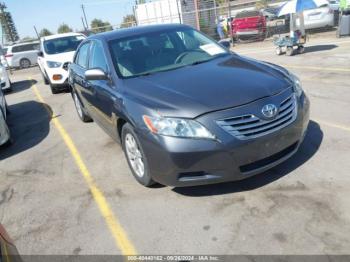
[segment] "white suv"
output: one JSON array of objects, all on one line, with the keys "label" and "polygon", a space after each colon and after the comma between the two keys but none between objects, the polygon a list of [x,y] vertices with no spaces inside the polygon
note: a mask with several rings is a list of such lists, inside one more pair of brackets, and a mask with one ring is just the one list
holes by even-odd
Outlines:
[{"label": "white suv", "polygon": [[40,38],[40,50],[38,58],[38,62],[45,84],[49,84],[53,94],[57,93],[60,91],[68,88],[68,66],[70,62],[72,62],[75,51],[82,40],[86,38],[83,34],[77,33],[67,33],[63,34],[58,34]]}]

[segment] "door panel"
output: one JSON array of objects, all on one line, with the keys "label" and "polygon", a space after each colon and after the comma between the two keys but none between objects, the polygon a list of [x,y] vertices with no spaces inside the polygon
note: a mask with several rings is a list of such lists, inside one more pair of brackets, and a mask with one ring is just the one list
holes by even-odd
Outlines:
[{"label": "door panel", "polygon": [[[118,90],[113,84],[112,80],[95,80],[93,81],[89,81],[89,85],[93,94],[94,99],[92,109],[97,120],[110,135],[115,138],[118,138],[117,125],[117,121],[118,117],[115,110],[116,104],[120,101],[117,96],[118,96]],[[109,69],[106,58],[102,43],[96,40],[93,43],[91,50],[91,54],[89,64],[90,69],[94,68],[98,68],[102,70],[107,74],[109,74]]]},{"label": "door panel", "polygon": [[88,81],[85,80],[85,71],[87,70],[88,62],[88,56],[90,49],[91,43],[87,42],[81,46],[77,52],[74,63],[71,66],[71,72],[70,72],[73,84],[73,88],[76,90],[78,95],[87,111],[90,113],[91,102],[93,104],[93,96]]}]

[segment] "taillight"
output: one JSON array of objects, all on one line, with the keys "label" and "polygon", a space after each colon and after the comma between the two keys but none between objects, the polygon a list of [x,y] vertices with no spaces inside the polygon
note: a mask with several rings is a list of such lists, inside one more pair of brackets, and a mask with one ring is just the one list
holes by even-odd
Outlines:
[{"label": "taillight", "polygon": [[13,57],[13,54],[7,54],[6,53],[5,58]]}]

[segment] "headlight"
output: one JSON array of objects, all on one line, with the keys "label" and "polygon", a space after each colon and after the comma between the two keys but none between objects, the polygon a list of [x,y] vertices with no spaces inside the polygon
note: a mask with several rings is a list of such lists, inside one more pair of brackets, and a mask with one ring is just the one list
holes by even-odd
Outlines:
[{"label": "headlight", "polygon": [[299,98],[302,95],[303,91],[301,84],[301,83],[300,79],[296,76],[294,74],[290,73],[291,80],[293,81],[294,92],[296,93]]},{"label": "headlight", "polygon": [[174,118],[158,117],[143,116],[143,120],[150,131],[156,134],[167,136],[179,137],[186,138],[196,138],[215,139],[215,136],[209,132],[206,128],[196,121],[187,119]]},{"label": "headlight", "polygon": [[62,64],[63,63],[52,61],[47,61],[47,66],[50,68],[57,68],[61,66]]}]

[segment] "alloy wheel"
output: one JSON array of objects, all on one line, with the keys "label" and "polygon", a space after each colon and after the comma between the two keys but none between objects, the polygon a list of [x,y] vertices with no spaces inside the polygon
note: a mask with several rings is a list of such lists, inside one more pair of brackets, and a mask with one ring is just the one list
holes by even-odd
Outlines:
[{"label": "alloy wheel", "polygon": [[76,93],[75,92],[73,93],[75,105],[78,113],[81,118],[83,117],[83,113],[81,104],[78,97]]},{"label": "alloy wheel", "polygon": [[30,66],[30,61],[26,59],[23,59],[21,62],[21,68],[29,68]]},{"label": "alloy wheel", "polygon": [[125,139],[125,147],[127,156],[131,166],[136,175],[141,178],[144,176],[145,170],[142,154],[136,141],[132,134],[128,133],[127,132]]}]

